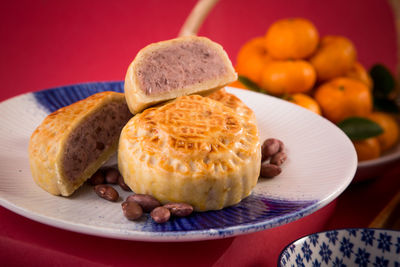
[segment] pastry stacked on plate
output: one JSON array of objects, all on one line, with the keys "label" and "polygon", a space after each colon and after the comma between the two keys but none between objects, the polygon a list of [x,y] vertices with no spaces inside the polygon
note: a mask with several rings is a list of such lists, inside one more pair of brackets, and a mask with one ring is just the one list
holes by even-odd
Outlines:
[{"label": "pastry stacked on plate", "polygon": [[152,195],[162,203],[175,202],[184,202],[190,204],[198,211],[217,210],[237,203],[250,194],[259,177],[261,157],[259,136],[254,113],[241,100],[225,91],[223,87],[236,80],[237,76],[227,55],[221,46],[206,38],[193,36],[179,38],[149,45],[141,50],[129,67],[125,79],[125,94],[110,92],[99,93],[50,114],[35,131],[31,138],[29,148],[32,175],[37,184],[47,191],[55,195],[69,196],[89,178],[118,149],[118,166],[126,184],[136,193]]}]

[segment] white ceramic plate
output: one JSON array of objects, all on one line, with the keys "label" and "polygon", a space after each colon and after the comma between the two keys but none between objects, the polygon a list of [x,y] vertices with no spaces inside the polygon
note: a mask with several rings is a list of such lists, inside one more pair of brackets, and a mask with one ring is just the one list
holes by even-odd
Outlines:
[{"label": "white ceramic plate", "polygon": [[[132,240],[159,241],[177,241],[213,239],[253,232],[281,225],[301,218],[321,208],[337,197],[350,183],[355,173],[357,165],[356,153],[350,141],[343,132],[327,120],[291,103],[261,94],[243,90],[230,88],[229,90],[243,100],[256,113],[261,139],[272,137],[281,139],[286,145],[288,160],[284,163],[282,174],[272,179],[260,179],[252,194],[237,205],[218,211],[195,213],[185,218],[175,218],[164,224],[155,224],[147,214],[137,222],[127,221],[121,212],[120,203],[112,203],[98,197],[88,184],[82,187],[69,198],[53,196],[39,188],[32,179],[29,167],[27,149],[30,135],[48,113],[97,92],[106,90],[123,91],[123,82],[106,82],[73,85],[22,95],[0,103],[0,204],[6,208],[31,219],[63,229],[100,236]],[[116,187],[123,199],[130,194]]]}]

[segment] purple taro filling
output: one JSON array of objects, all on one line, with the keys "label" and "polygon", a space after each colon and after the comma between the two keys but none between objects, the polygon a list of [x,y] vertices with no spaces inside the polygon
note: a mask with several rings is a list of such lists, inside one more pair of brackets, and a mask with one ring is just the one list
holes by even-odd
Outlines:
[{"label": "purple taro filling", "polygon": [[221,56],[213,49],[202,43],[190,41],[174,46],[167,47],[151,52],[137,70],[137,74],[141,87],[146,95],[157,94],[161,94],[176,89],[180,89],[194,84],[203,82],[210,79],[213,79],[226,74],[227,69]]},{"label": "purple taro filling", "polygon": [[132,116],[126,103],[113,101],[107,104],[94,114],[89,117],[74,130],[67,140],[63,160],[64,174],[69,180],[74,181],[79,178],[83,171],[100,156],[103,151],[105,151],[117,141],[123,127]]}]

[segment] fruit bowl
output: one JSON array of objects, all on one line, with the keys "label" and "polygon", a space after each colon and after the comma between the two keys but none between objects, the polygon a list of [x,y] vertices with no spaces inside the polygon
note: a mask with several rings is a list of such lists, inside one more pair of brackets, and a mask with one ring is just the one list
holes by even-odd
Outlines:
[{"label": "fruit bowl", "polygon": [[375,159],[359,162],[358,165],[355,177],[353,179],[352,183],[354,183],[378,177],[391,168],[400,160],[400,140],[395,146],[386,152],[380,157]]},{"label": "fruit bowl", "polygon": [[288,245],[281,253],[278,262],[278,266],[282,267],[287,266],[399,266],[400,262],[400,231],[380,229],[362,228],[351,228],[349,229],[333,230],[312,234],[299,239]]},{"label": "fruit bowl", "polygon": [[[400,158],[400,146],[399,141],[400,123],[396,122],[393,115],[400,113],[400,104],[396,98],[400,98],[400,92],[397,84],[399,80],[388,67],[380,63],[376,63],[367,69],[357,57],[357,48],[350,38],[340,35],[322,35],[318,37],[318,25],[305,18],[283,18],[272,23],[268,27],[265,35],[253,37],[242,45],[237,55],[235,67],[239,75],[238,81],[231,86],[247,89],[271,95],[291,102],[322,116],[342,129],[353,142],[360,161],[353,182],[357,182],[381,176],[387,170]],[[313,34],[303,35],[306,31]],[[291,45],[282,45],[287,43]]]}]

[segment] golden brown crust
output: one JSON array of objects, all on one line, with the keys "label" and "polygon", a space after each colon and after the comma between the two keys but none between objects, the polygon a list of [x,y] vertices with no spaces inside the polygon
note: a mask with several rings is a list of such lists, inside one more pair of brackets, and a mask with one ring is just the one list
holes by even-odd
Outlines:
[{"label": "golden brown crust", "polygon": [[106,104],[113,101],[126,105],[125,99],[123,93],[109,92],[102,92],[93,95],[87,98],[60,109],[48,115],[32,134],[29,144],[29,156],[32,175],[36,183],[45,190],[52,194],[67,196],[71,194],[92,174],[100,167],[103,162],[107,160],[116,149],[118,140],[115,140],[114,144],[101,154],[98,160],[85,170],[81,177],[74,182],[69,181],[63,174],[62,158],[66,141],[75,128],[79,126],[89,116],[100,110]]},{"label": "golden brown crust", "polygon": [[[124,88],[128,106],[133,114],[140,112],[147,107],[184,95],[197,94],[205,95],[223,87],[237,79],[237,75],[228,56],[221,46],[205,37],[191,36],[187,36],[152,44],[142,49],[137,55],[129,67],[126,74]],[[190,84],[181,87],[171,88],[170,90],[162,92],[151,92],[151,89],[143,87],[140,75],[142,68],[146,61],[151,55],[160,50],[178,46],[187,43],[195,43],[204,45],[211,51],[217,55],[217,62],[224,66],[225,70],[221,73],[217,73],[215,77]],[[178,66],[175,64],[171,71],[179,75],[179,72],[176,67],[179,67],[179,60],[177,57]],[[153,67],[155,72],[157,72],[157,68],[164,69],[169,66],[160,66],[156,64]],[[204,67],[201,63],[196,65],[200,69]],[[173,52],[168,55],[173,57]],[[184,78],[179,79],[184,83]],[[154,78],[151,74],[149,79]]]},{"label": "golden brown crust", "polygon": [[208,97],[212,99],[222,103],[235,111],[235,113],[239,115],[240,116],[247,118],[247,120],[251,120],[254,123],[256,123],[256,118],[254,112],[242,102],[239,98],[232,94],[228,93],[225,89],[226,88],[221,88],[223,89],[218,90],[207,96]]},{"label": "golden brown crust", "polygon": [[120,170],[127,184],[137,193],[146,193],[154,196],[164,203],[169,202],[185,202],[190,204],[200,211],[218,209],[235,204],[248,195],[257,182],[260,166],[260,146],[257,127],[254,118],[254,114],[237,98],[225,95],[227,102],[236,107],[241,107],[247,111],[236,114],[236,110],[215,100],[197,95],[180,97],[164,106],[148,109],[132,118],[122,130],[118,153]]}]

